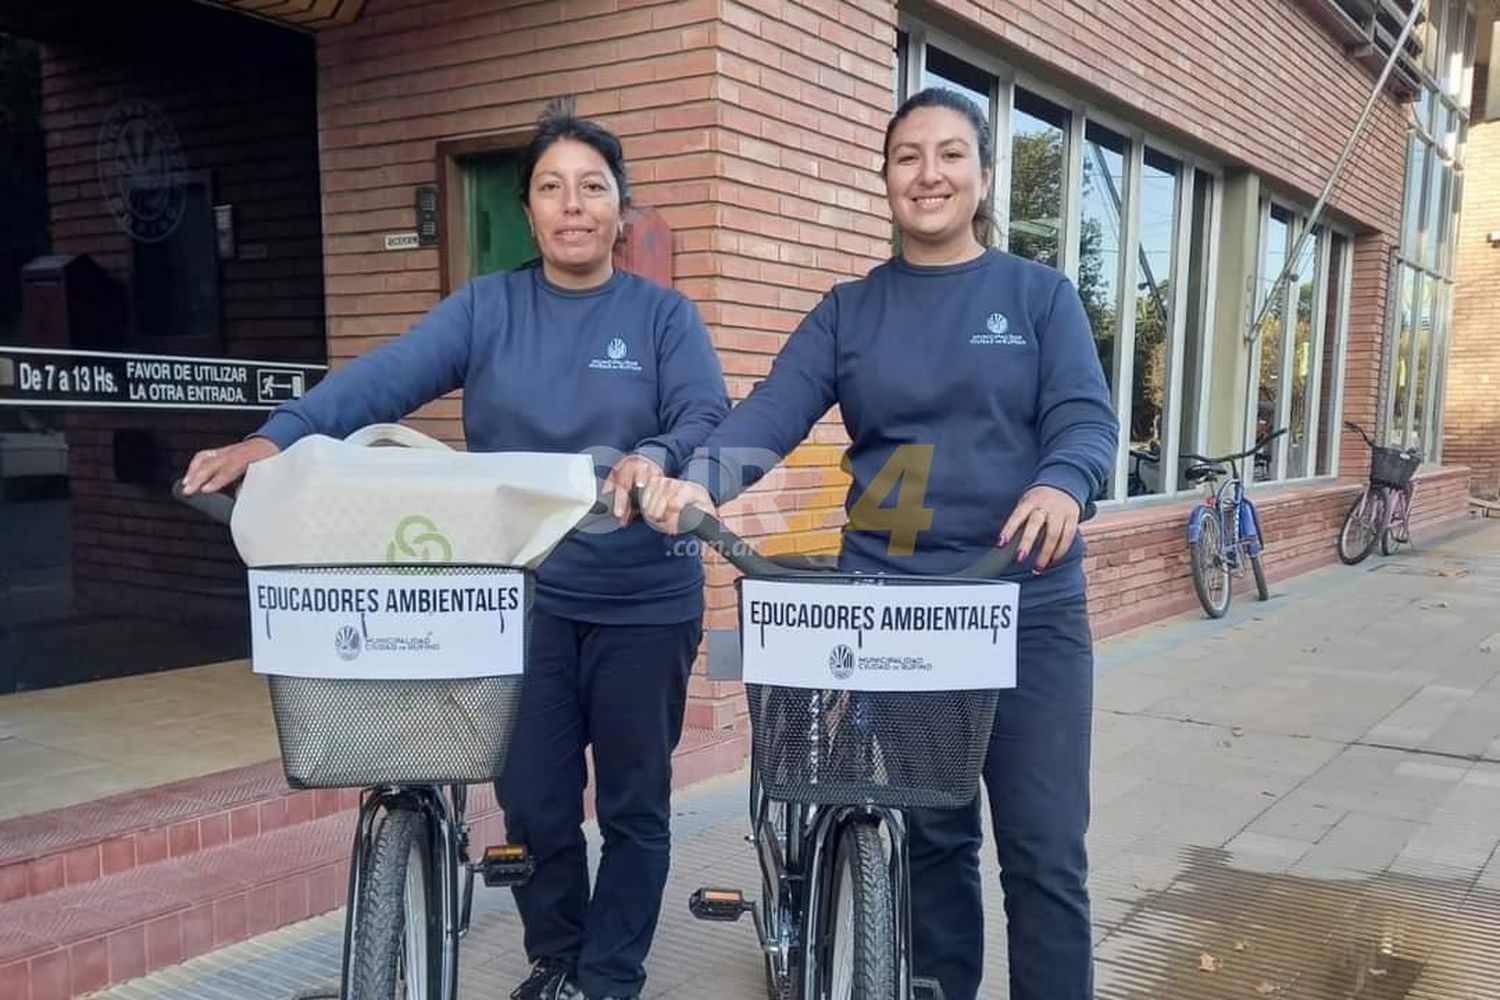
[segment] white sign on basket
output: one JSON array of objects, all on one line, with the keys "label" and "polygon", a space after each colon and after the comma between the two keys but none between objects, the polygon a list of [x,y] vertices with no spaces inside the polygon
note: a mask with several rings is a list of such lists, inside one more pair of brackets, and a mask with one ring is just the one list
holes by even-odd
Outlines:
[{"label": "white sign on basket", "polygon": [[998,581],[936,585],[899,584],[865,585],[746,579],[741,584],[740,607],[743,677],[745,682],[793,687],[872,691],[925,691],[1012,688],[1016,682],[1016,631],[1020,586]]},{"label": "white sign on basket", "polygon": [[335,573],[251,569],[249,575],[253,670],[258,673],[303,677],[355,679],[405,679],[456,678],[521,674],[524,668],[526,576],[517,570],[446,575],[391,572]]}]

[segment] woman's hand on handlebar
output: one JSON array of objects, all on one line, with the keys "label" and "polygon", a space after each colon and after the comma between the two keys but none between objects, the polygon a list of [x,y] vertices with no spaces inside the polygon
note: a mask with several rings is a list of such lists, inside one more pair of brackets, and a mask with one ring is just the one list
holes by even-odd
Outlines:
[{"label": "woman's hand on handlebar", "polygon": [[282,449],[267,438],[253,437],[247,440],[223,447],[199,451],[194,455],[182,480],[184,494],[215,493],[236,482],[242,477],[250,464],[274,456]]},{"label": "woman's hand on handlebar", "polygon": [[642,494],[641,505],[643,516],[651,523],[669,534],[679,534],[679,517],[686,508],[693,507],[712,515],[716,514],[715,506],[707,490],[697,483],[663,477],[649,484]]},{"label": "woman's hand on handlebar", "polygon": [[1001,533],[1000,544],[1006,546],[1017,531],[1022,533],[1016,558],[1019,563],[1035,552],[1034,570],[1040,574],[1057,558],[1068,552],[1076,535],[1081,514],[1077,500],[1063,489],[1045,485],[1034,485],[1023,495]]},{"label": "woman's hand on handlebar", "polygon": [[655,462],[639,454],[632,454],[624,457],[615,465],[606,480],[605,489],[612,492],[612,512],[614,517],[623,524],[628,524],[635,517],[635,509],[630,496],[631,489],[638,486],[644,490],[664,478],[664,472]]}]

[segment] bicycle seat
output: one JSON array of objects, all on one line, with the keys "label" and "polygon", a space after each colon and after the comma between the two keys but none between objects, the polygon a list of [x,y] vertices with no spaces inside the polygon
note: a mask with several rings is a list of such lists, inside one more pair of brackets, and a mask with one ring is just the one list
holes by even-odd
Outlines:
[{"label": "bicycle seat", "polygon": [[1193,485],[1197,485],[1229,475],[1229,470],[1222,465],[1206,463],[1196,463],[1186,468],[1183,473],[1187,482]]}]

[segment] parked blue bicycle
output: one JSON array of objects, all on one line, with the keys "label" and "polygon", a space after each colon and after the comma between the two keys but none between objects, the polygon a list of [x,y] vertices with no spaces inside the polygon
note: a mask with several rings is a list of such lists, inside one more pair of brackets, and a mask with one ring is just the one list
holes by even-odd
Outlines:
[{"label": "parked blue bicycle", "polygon": [[1205,498],[1191,513],[1188,525],[1190,568],[1195,591],[1206,613],[1212,618],[1221,618],[1230,607],[1233,578],[1242,578],[1247,566],[1253,574],[1259,600],[1268,600],[1269,592],[1262,563],[1263,537],[1258,512],[1245,492],[1239,460],[1254,457],[1259,459],[1268,445],[1287,432],[1285,428],[1267,435],[1247,451],[1213,458],[1184,453],[1181,457],[1192,462],[1184,471],[1186,482],[1205,487]]}]

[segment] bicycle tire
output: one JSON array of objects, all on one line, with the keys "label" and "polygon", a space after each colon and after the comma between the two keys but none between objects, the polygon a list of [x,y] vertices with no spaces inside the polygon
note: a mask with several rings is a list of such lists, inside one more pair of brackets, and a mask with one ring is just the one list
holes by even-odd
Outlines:
[{"label": "bicycle tire", "polygon": [[[1228,567],[1223,561],[1221,551],[1221,537],[1222,527],[1216,510],[1207,507],[1200,521],[1200,532],[1198,538],[1189,544],[1189,562],[1195,593],[1209,618],[1221,618],[1227,613],[1232,597]],[[1222,578],[1222,599],[1216,603],[1209,592],[1209,575],[1210,571]],[[1210,570],[1209,566],[1216,561],[1218,568]]]},{"label": "bicycle tire", "polygon": [[[419,941],[423,955],[435,957],[429,875],[433,853],[429,828],[424,813],[404,806],[389,809],[382,819],[367,861],[359,897],[359,921],[350,935],[352,981],[349,996],[355,1000],[425,1000],[432,996],[430,970],[425,967],[413,980],[410,957]],[[408,913],[418,907],[425,918],[417,928]],[[414,931],[422,937],[408,936]]]},{"label": "bicycle tire", "polygon": [[889,1000],[896,995],[898,979],[895,958],[895,895],[878,826],[873,822],[855,821],[847,823],[839,834],[832,885],[826,901],[825,934],[826,947],[820,977],[823,996],[830,1000]]},{"label": "bicycle tire", "polygon": [[[1261,553],[1249,557],[1259,600],[1264,602],[1269,600],[1270,594],[1262,560]],[[1260,547],[1260,551],[1264,552],[1265,538],[1257,509],[1251,506],[1250,510],[1254,526],[1256,538]]]},{"label": "bicycle tire", "polygon": [[[1355,565],[1366,559],[1378,542],[1388,518],[1387,499],[1382,491],[1367,486],[1355,500],[1344,517],[1337,543],[1337,552],[1340,559],[1345,565]],[[1357,548],[1350,538],[1350,529],[1360,523],[1369,524],[1371,529],[1367,539]]]},{"label": "bicycle tire", "polygon": [[1394,555],[1401,544],[1408,544],[1410,540],[1410,518],[1412,498],[1409,491],[1403,490],[1398,493],[1400,498],[1396,505],[1401,513],[1398,519],[1396,508],[1388,511],[1387,526],[1380,536],[1382,554],[1388,557]]}]

